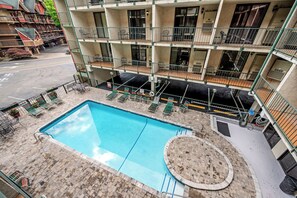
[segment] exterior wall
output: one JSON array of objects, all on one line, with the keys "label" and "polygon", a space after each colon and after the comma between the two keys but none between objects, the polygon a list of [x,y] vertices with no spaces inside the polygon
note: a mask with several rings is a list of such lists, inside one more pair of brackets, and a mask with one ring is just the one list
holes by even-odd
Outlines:
[{"label": "exterior wall", "polygon": [[220,64],[222,55],[223,55],[223,51],[221,50],[211,50],[210,56],[208,64],[208,67],[214,67],[215,69],[219,69],[218,68]]},{"label": "exterior wall", "polygon": [[297,69],[296,65],[294,65],[291,71],[288,72],[288,76],[285,80],[284,78],[284,83],[281,87],[279,91],[282,96],[286,99],[287,99],[289,103],[295,107],[297,107],[297,85]]},{"label": "exterior wall", "polygon": [[285,144],[281,141],[280,141],[272,148],[272,152],[276,159],[278,159],[281,155],[287,151],[287,148]]}]

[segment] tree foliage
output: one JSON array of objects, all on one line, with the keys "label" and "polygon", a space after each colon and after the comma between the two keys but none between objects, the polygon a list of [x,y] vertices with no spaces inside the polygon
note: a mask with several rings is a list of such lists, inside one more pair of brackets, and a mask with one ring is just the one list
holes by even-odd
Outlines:
[{"label": "tree foliage", "polygon": [[53,0],[44,0],[44,3],[46,7],[47,12],[51,17],[52,20],[54,20],[55,25],[59,27],[60,27],[60,22],[55,8]]}]

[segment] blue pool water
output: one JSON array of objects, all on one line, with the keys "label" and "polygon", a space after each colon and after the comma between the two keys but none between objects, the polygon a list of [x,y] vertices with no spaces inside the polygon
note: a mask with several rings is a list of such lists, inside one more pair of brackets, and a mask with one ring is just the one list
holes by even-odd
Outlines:
[{"label": "blue pool water", "polygon": [[91,101],[86,101],[64,115],[44,127],[40,129],[41,132],[51,134],[53,138],[74,149],[88,156],[149,186],[159,191],[183,195],[183,185],[177,182],[169,173],[164,161],[164,147],[168,140],[178,134],[184,134],[190,131],[184,128],[132,113]]}]

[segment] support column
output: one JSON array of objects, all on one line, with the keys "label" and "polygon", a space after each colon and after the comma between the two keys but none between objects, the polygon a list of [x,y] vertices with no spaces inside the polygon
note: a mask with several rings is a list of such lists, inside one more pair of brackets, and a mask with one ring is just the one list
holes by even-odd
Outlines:
[{"label": "support column", "polygon": [[151,81],[151,92],[152,90],[155,94],[156,92],[156,83],[153,81]]},{"label": "support column", "polygon": [[259,112],[260,108],[261,110],[260,106],[257,101],[254,101],[254,102],[251,107],[250,109],[253,109],[255,113],[254,115],[249,115],[248,120],[248,122],[250,122],[255,118],[256,114],[256,112]]}]

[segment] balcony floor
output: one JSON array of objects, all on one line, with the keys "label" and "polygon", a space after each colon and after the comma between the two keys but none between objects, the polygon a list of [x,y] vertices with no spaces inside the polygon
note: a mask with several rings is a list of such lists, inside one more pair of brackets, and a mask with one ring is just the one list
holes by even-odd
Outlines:
[{"label": "balcony floor", "polygon": [[201,75],[199,74],[192,73],[185,71],[175,71],[165,70],[161,70],[157,72],[156,75],[158,75],[166,77],[170,77],[186,79],[195,80],[200,81],[201,79]]},{"label": "balcony floor", "polygon": [[96,66],[100,67],[113,68],[114,64],[113,66],[113,62],[105,62],[101,61],[103,62],[92,62],[90,63],[91,65],[96,67]]},{"label": "balcony floor", "polygon": [[151,69],[150,67],[142,66],[126,65],[124,65],[118,68],[120,70],[124,70],[129,71],[142,73],[149,74],[151,73]]},{"label": "balcony floor", "polygon": [[216,76],[205,76],[205,78],[204,80],[211,83],[223,84],[226,85],[239,87],[246,88],[250,88],[253,82],[251,81],[240,79],[229,79],[224,77]]},{"label": "balcony floor", "polygon": [[[268,105],[268,110],[271,115],[277,122],[279,126],[284,132],[287,137],[291,142],[294,146],[297,146],[297,136],[295,132],[297,131],[297,115],[292,113],[282,111],[284,110],[281,106],[279,110],[278,107],[272,107],[271,109]],[[256,94],[265,105],[269,104],[269,99],[272,97],[271,90],[265,88],[261,88],[256,90]]]}]

